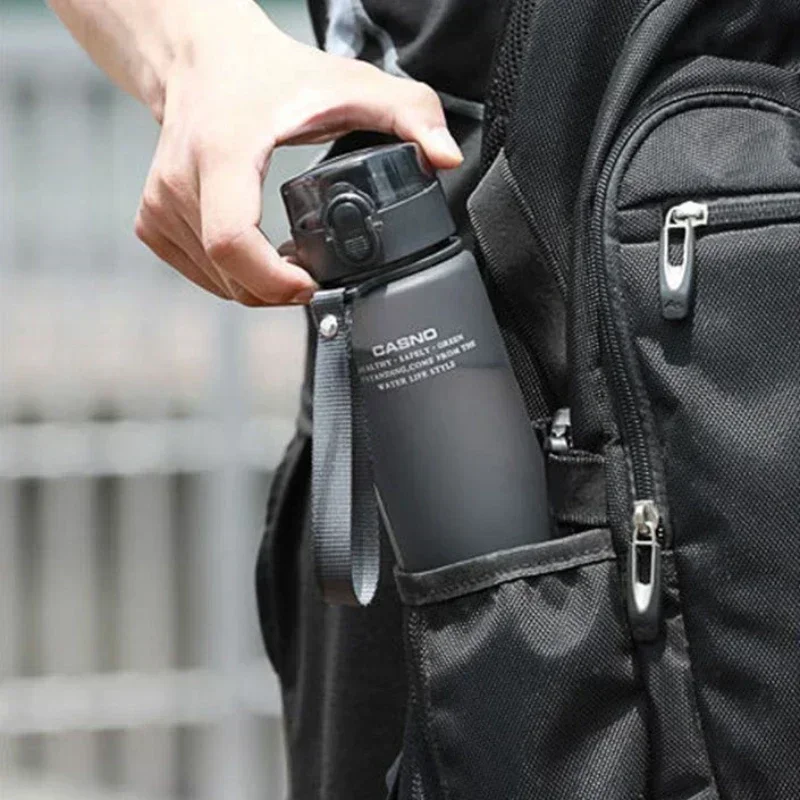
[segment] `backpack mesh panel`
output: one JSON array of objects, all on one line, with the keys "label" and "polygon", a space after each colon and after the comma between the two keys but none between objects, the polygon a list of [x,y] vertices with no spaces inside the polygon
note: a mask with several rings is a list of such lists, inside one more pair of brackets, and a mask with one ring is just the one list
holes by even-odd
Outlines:
[{"label": "backpack mesh panel", "polygon": [[507,7],[504,31],[495,55],[491,80],[487,94],[485,105],[484,133],[481,157],[481,172],[486,171],[503,145],[506,134],[506,123],[512,107],[517,78],[521,70],[532,25],[532,21],[540,0],[512,0]]}]

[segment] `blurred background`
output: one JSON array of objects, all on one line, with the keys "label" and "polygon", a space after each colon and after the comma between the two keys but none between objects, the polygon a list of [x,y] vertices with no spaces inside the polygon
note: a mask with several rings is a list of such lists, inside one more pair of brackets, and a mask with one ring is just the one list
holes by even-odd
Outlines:
[{"label": "blurred background", "polygon": [[[256,617],[253,576],[269,480],[292,430],[297,408],[304,342],[302,311],[247,310],[204,295],[150,255],[132,234],[132,222],[158,133],[147,111],[107,83],[40,0],[0,0],[0,797],[4,800],[280,800],[285,792],[278,688],[263,652]],[[278,153],[266,184],[263,229],[279,243],[287,236],[276,186],[311,160],[314,150],[300,148]],[[308,41],[311,32],[302,1],[264,3],[281,27]]]}]

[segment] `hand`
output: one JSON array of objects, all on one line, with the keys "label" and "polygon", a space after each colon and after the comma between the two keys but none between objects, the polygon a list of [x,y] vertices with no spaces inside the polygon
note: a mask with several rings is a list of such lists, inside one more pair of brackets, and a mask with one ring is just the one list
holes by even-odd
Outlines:
[{"label": "hand", "polygon": [[280,255],[258,228],[261,214],[261,188],[274,148],[282,145],[326,142],[358,128],[386,132],[419,144],[435,168],[451,168],[461,163],[461,153],[449,134],[437,95],[424,84],[387,75],[366,63],[327,54],[298,42],[280,32],[253,2],[225,7],[225,14],[207,13],[193,27],[189,44],[176,51],[154,111],[163,128],[136,217],[136,234],[150,249],[192,281],[214,294],[251,306],[308,302],[316,285],[305,270]]}]

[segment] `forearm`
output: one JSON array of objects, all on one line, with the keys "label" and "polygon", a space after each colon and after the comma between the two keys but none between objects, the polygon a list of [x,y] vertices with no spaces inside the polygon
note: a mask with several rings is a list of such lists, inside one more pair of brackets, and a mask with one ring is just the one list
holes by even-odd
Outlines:
[{"label": "forearm", "polygon": [[147,105],[158,120],[162,119],[168,75],[175,63],[191,61],[204,38],[224,35],[225,21],[237,7],[241,12],[257,14],[259,24],[268,24],[266,17],[252,0],[47,0],[52,8],[99,67],[120,87]]}]

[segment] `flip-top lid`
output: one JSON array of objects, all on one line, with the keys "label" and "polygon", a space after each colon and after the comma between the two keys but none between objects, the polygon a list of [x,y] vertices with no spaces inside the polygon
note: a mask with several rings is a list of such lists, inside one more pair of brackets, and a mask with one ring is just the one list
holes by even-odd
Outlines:
[{"label": "flip-top lid", "polygon": [[442,190],[435,173],[414,144],[405,143],[365,149],[324,162],[285,183],[281,190],[300,260],[320,284],[328,285],[356,280],[375,272],[383,266],[428,250],[454,233],[455,227]]}]

